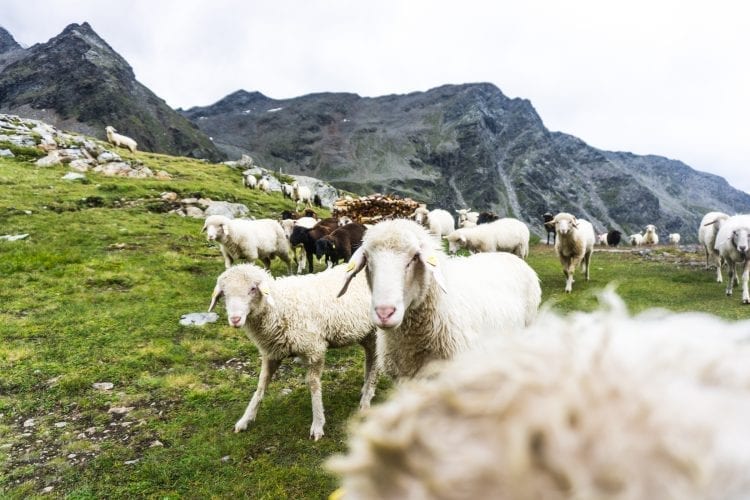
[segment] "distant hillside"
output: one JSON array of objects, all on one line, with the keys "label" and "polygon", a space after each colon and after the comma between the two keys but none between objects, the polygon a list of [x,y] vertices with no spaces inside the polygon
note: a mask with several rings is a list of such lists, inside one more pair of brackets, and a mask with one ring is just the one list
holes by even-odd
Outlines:
[{"label": "distant hillside", "polygon": [[661,233],[680,232],[686,241],[695,241],[699,220],[706,211],[719,210],[730,213],[750,211],[750,195],[731,187],[723,178],[694,170],[681,162],[655,156],[641,156],[599,150],[568,134],[549,132],[528,100],[507,98],[494,84],[446,85],[424,92],[368,98],[352,94],[315,94],[277,101],[256,92],[237,91],[211,106],[192,108],[182,113],[213,138],[218,147],[233,158],[247,152],[266,167],[323,178],[339,187],[362,193],[375,191],[400,193],[427,201],[431,205],[451,208],[468,207],[515,216],[527,221],[534,231],[541,234],[540,215],[547,211],[568,211],[591,220],[599,231],[613,227],[628,233],[638,232],[649,222],[657,225]]},{"label": "distant hillside", "polygon": [[113,125],[123,133],[136,139],[143,150],[218,160],[225,158],[208,137],[137,80],[130,65],[93,31],[88,23],[70,25],[59,35],[46,42],[23,50],[7,31],[0,27],[0,112],[41,119],[62,128],[103,138],[105,125]]}]

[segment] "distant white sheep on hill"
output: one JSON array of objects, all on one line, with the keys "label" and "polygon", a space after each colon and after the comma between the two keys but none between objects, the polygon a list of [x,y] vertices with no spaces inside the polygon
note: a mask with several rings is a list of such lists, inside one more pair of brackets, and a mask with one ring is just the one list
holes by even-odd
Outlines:
[{"label": "distant white sheep on hill", "polygon": [[137,146],[136,141],[129,137],[116,133],[117,132],[115,128],[111,126],[107,126],[105,129],[107,138],[108,141],[112,144],[119,147],[123,147],[129,149],[131,153],[136,152]]}]

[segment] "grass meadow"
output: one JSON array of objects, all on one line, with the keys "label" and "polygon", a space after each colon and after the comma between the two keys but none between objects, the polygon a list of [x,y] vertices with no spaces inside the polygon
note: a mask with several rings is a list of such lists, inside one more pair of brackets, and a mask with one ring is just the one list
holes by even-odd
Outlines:
[{"label": "grass meadow", "polygon": [[[325,498],[338,484],[321,466],[327,457],[344,450],[346,423],[358,405],[363,356],[357,348],[330,350],[323,379],[327,435],[317,443],[307,439],[312,409],[302,366],[286,361],[271,384],[256,421],[247,431],[236,435],[231,431],[254,390],[259,369],[258,352],[239,330],[230,328],[220,306],[220,322],[201,327],[180,326],[181,314],[206,310],[216,277],[224,268],[218,249],[199,232],[203,221],[167,214],[161,191],[245,203],[256,217],[274,216],[292,204],[280,196],[243,189],[237,169],[181,158],[137,152],[136,157],[151,168],[169,171],[173,180],[108,178],[89,173],[86,181],[64,181],[65,167],[37,168],[27,159],[0,159],[0,235],[29,233],[25,241],[0,241],[0,495],[4,498],[64,497],[74,499],[103,498]],[[563,294],[564,278],[551,246],[533,244],[528,262],[540,275],[545,302],[563,312],[595,309],[597,292],[612,282],[633,313],[656,306],[676,311],[707,311],[732,320],[750,317],[750,307],[741,306],[738,293],[728,299],[711,271],[703,269],[704,254],[660,246],[645,256],[626,249],[617,252],[597,251],[594,255],[590,283],[578,278],[572,294]],[[383,377],[375,402],[386,397],[391,383]],[[112,382],[112,390],[94,389],[96,382]]]}]

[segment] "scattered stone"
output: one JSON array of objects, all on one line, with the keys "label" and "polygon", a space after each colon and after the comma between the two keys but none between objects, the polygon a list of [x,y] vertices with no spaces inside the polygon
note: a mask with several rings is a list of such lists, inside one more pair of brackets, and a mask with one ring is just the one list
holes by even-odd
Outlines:
[{"label": "scattered stone", "polygon": [[228,455],[226,456],[221,457],[221,462],[226,463],[230,462],[231,460],[231,456]]},{"label": "scattered stone", "polygon": [[59,428],[65,428],[63,427],[67,426],[67,422],[63,421],[58,422],[54,423],[54,427]]},{"label": "scattered stone", "polygon": [[92,384],[92,388],[103,391],[108,391],[113,389],[114,385],[113,383],[109,382],[97,382]]},{"label": "scattered stone", "polygon": [[43,167],[47,167],[59,165],[61,164],[61,160],[57,151],[53,150],[46,156],[37,160],[35,163],[36,166]]},{"label": "scattered stone", "polygon": [[189,206],[185,208],[184,212],[186,216],[196,218],[204,218],[205,216],[203,210],[197,207],[193,206]]},{"label": "scattered stone", "polygon": [[16,156],[8,149],[0,149],[0,157],[6,157],[11,158]]},{"label": "scattered stone", "polygon": [[81,173],[74,172],[70,172],[68,173],[61,178],[64,180],[68,180],[72,181],[79,180],[85,180],[86,176]]},{"label": "scattered stone", "polygon": [[249,210],[247,206],[239,203],[233,203],[222,201],[214,201],[205,209],[205,216],[207,217],[213,215],[222,215],[231,218],[238,218],[243,217],[249,214]]},{"label": "scattered stone", "polygon": [[29,418],[23,422],[23,427],[26,428],[34,427],[36,424],[36,422],[34,418]]},{"label": "scattered stone", "polygon": [[116,153],[109,151],[104,151],[97,156],[97,162],[101,163],[116,162],[121,162],[122,158]]},{"label": "scattered stone", "polygon": [[44,493],[49,493],[53,491],[54,489],[54,487],[52,486],[47,486],[41,490],[43,494]]},{"label": "scattered stone", "polygon": [[76,159],[71,161],[69,165],[70,168],[79,172],[87,172],[91,168],[92,162],[91,160],[83,159]]},{"label": "scattered stone", "polygon": [[141,460],[139,459],[135,459],[133,460],[129,460],[124,462],[125,465],[133,465],[139,462]]},{"label": "scattered stone", "polygon": [[165,201],[171,202],[175,202],[179,199],[177,193],[173,192],[163,192],[160,194],[160,198]]},{"label": "scattered stone", "polygon": [[215,323],[218,319],[218,314],[214,312],[206,313],[201,312],[199,313],[192,313],[186,314],[181,316],[179,323],[184,326],[200,326],[204,325],[208,323]]},{"label": "scattered stone", "polygon": [[287,395],[291,393],[292,393],[292,389],[288,388],[284,388],[279,392],[283,395]]},{"label": "scattered stone", "polygon": [[25,239],[30,235],[28,234],[18,234],[16,235],[6,235],[0,236],[0,240],[13,241],[21,240]]},{"label": "scattered stone", "polygon": [[172,178],[171,174],[163,170],[158,170],[154,177],[158,180],[171,180]]},{"label": "scattered stone", "polygon": [[75,453],[71,453],[67,455],[67,458],[72,459],[76,458],[77,455]]},{"label": "scattered stone", "polygon": [[109,408],[108,413],[115,414],[123,415],[128,413],[134,409],[134,407],[113,407]]},{"label": "scattered stone", "polygon": [[157,440],[155,440],[151,442],[149,446],[150,448],[159,447],[163,447],[164,445],[161,441]]}]

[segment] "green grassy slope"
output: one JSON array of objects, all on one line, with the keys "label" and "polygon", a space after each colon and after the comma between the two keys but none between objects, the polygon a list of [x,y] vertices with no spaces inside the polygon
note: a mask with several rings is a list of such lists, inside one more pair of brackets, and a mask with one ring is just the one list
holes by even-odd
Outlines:
[{"label": "green grassy slope", "polygon": [[[61,180],[65,167],[39,168],[25,159],[0,159],[0,234],[29,233],[26,241],[0,241],[0,497],[20,498],[39,495],[50,486],[54,495],[75,498],[176,498],[181,497],[324,498],[337,484],[320,466],[329,455],[343,450],[346,422],[358,405],[363,356],[357,348],[329,351],[323,382],[327,417],[326,436],[316,444],[306,438],[312,414],[302,366],[288,360],[272,383],[254,425],[241,435],[231,432],[254,390],[259,369],[257,350],[239,331],[228,327],[222,309],[220,322],[200,328],[179,326],[180,315],[207,309],[216,276],[224,269],[218,249],[199,233],[203,221],[167,214],[159,195],[163,190],[248,204],[255,217],[274,216],[292,204],[280,196],[243,189],[239,172],[228,167],[173,157],[139,153],[134,155],[154,170],[164,169],[174,177],[170,180],[108,178],[89,173],[86,183]],[[595,292],[613,280],[633,311],[651,307],[714,312],[728,318],[748,318],[750,309],[740,305],[738,296],[728,300],[710,271],[671,262],[675,260],[702,260],[702,256],[665,249],[664,261],[646,261],[631,252],[594,254],[592,282],[577,281],[572,295],[562,294],[564,283],[560,267],[549,246],[535,245],[528,260],[543,280],[544,299],[563,311],[595,308]],[[94,382],[113,382],[111,392],[91,388]],[[376,401],[383,398],[391,384],[383,378]],[[133,407],[124,415],[109,412],[112,407]]]}]

